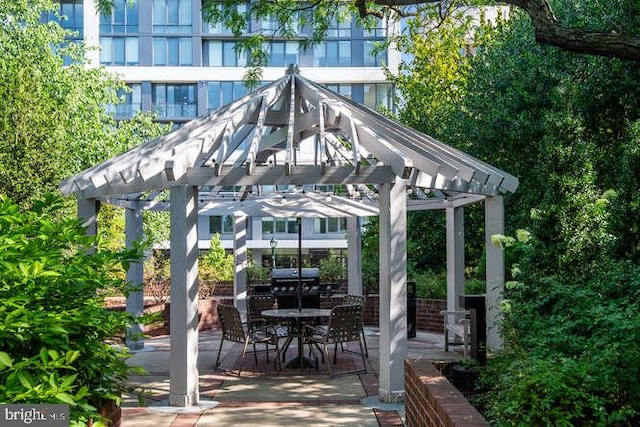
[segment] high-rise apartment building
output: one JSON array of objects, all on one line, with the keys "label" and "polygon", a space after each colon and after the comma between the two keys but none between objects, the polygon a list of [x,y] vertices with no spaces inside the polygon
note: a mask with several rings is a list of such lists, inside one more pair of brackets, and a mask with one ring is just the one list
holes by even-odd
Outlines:
[{"label": "high-rise apartment building", "polygon": [[[222,25],[213,26],[203,21],[200,0],[115,0],[111,15],[97,14],[94,0],[60,0],[60,12],[68,18],[62,21],[63,26],[76,32],[86,45],[100,48],[88,51],[90,63],[103,65],[109,70],[121,76],[132,91],[122,94],[124,102],[113,109],[116,119],[128,119],[138,111],[154,111],[159,121],[171,122],[178,126],[243,96],[247,92],[242,80],[248,59],[235,49],[235,41],[230,31]],[[290,64],[297,64],[305,77],[372,108],[393,108],[392,86],[386,82],[382,64],[392,67],[400,60],[394,51],[375,52],[374,45],[386,38],[388,30],[383,22],[377,29],[365,30],[352,21],[335,25],[328,30],[325,42],[303,51],[298,43],[312,31],[301,27],[297,38],[287,40],[275,38],[265,43],[264,48],[269,54],[269,64],[263,71],[263,81],[270,82],[282,77]],[[277,241],[277,265],[287,267],[296,259],[297,227],[295,218],[250,218],[248,225],[248,245],[253,251],[254,261],[271,266],[272,245]],[[346,220],[342,218],[302,219],[305,259],[314,260],[324,257],[329,249],[339,254],[346,246]],[[232,248],[233,217],[201,216],[199,223],[200,248],[207,248],[214,233],[219,233],[225,248]],[[267,19],[251,20],[249,32],[275,29],[276,22]]]}]

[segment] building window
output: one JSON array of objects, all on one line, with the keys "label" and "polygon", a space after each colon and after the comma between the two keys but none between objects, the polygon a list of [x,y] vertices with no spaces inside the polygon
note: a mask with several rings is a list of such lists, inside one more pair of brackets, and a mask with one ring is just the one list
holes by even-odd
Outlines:
[{"label": "building window", "polygon": [[83,39],[83,0],[60,0],[57,15],[52,11],[48,12],[42,19],[46,22],[57,22],[62,28],[75,33],[67,39],[79,41]]},{"label": "building window", "polygon": [[228,82],[207,82],[207,111],[213,111],[235,100],[242,98],[247,92],[246,88],[243,82],[239,81],[232,81]]},{"label": "building window", "polygon": [[209,216],[209,234],[217,234],[221,235],[226,234],[233,234],[234,222],[233,216],[227,215],[223,216]]},{"label": "building window", "polygon": [[371,84],[364,84],[364,104],[370,108],[377,110],[381,108],[386,109],[389,111],[393,111],[393,88],[392,84],[386,83],[375,83]]},{"label": "building window", "polygon": [[153,0],[153,32],[157,34],[162,33],[186,34],[192,32],[192,0]]},{"label": "building window", "polygon": [[387,37],[387,27],[385,23],[381,20],[377,20],[377,24],[375,28],[368,29],[364,29],[363,32],[365,38],[374,38],[383,39]]},{"label": "building window", "polygon": [[[65,36],[65,42],[60,46],[52,48],[56,50],[60,47],[66,46],[69,41],[80,43],[83,39],[83,0],[59,0],[57,3],[59,7],[57,11],[50,11],[41,16],[42,22],[56,22],[64,29],[71,33]],[[69,55],[63,55],[64,65],[71,65],[74,61]]]},{"label": "building window", "polygon": [[243,67],[247,65],[246,52],[241,52],[236,50],[236,42],[232,41],[215,41],[211,40],[203,42],[203,62],[205,66],[210,66]]},{"label": "building window", "polygon": [[352,99],[352,85],[350,84],[328,84],[327,83],[326,88],[346,97]]},{"label": "building window", "polygon": [[100,37],[100,63],[104,65],[139,65],[138,48],[138,37]]},{"label": "building window", "polygon": [[129,90],[123,89],[119,89],[117,93],[118,97],[122,102],[114,106],[113,104],[106,107],[107,112],[113,115],[117,119],[131,119],[136,112],[141,111],[141,84],[128,84]]},{"label": "building window", "polygon": [[298,64],[298,58],[299,46],[298,42],[286,41],[274,41],[272,42],[263,44],[263,51],[268,52],[269,56],[268,66],[287,66],[290,64]]},{"label": "building window", "polygon": [[364,40],[363,43],[363,56],[364,54],[363,63],[364,66],[381,66],[385,64],[387,58],[386,54],[386,50],[378,50],[376,53],[376,43],[379,43],[379,41],[373,40]]},{"label": "building window", "polygon": [[315,46],[313,55],[314,55],[313,65],[317,67],[347,67],[351,66],[352,53],[350,40],[345,40],[343,41],[326,41]]},{"label": "building window", "polygon": [[351,19],[346,20],[348,21],[338,23],[335,17],[330,24],[327,30],[326,37],[329,38],[333,38],[348,39],[352,37],[351,24],[352,23]]},{"label": "building window", "polygon": [[262,220],[262,233],[263,237],[275,234],[298,234],[297,218],[285,218],[263,217]]},{"label": "building window", "polygon": [[314,234],[331,234],[338,233],[345,234],[347,226],[346,223],[346,218],[314,218]]},{"label": "building window", "polygon": [[111,14],[100,13],[100,34],[123,34],[138,33],[138,1],[122,0],[114,0]]},{"label": "building window", "polygon": [[192,65],[192,39],[187,37],[175,38],[155,37],[153,43],[153,62],[155,66],[188,66]]},{"label": "building window", "polygon": [[[283,26],[275,16],[265,16],[257,19],[255,24],[253,28],[257,31],[264,32],[267,36],[271,36],[276,35],[279,31],[283,30]],[[296,14],[292,20],[293,24],[292,33],[297,35],[301,35],[301,27],[299,23],[299,15]]]},{"label": "building window", "polygon": [[[227,35],[225,36],[233,35],[233,31],[222,23],[212,24],[206,22],[206,16],[203,20],[203,34],[220,35]],[[246,13],[246,4],[241,4],[230,7],[235,7],[238,14]],[[215,7],[224,7],[224,5],[218,5]]]},{"label": "building window", "polygon": [[270,32],[274,33],[278,30],[280,26],[277,20],[272,16],[268,16],[266,17],[261,17],[258,22],[257,25],[258,25],[258,29],[266,32]]},{"label": "building window", "polygon": [[192,84],[155,84],[153,90],[153,95],[154,111],[157,112],[160,118],[192,118],[196,116],[197,109],[196,86]]}]

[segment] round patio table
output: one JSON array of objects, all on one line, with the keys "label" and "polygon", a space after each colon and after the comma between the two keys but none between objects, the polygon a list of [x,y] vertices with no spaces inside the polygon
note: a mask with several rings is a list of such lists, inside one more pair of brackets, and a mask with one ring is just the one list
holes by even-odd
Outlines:
[{"label": "round patio table", "polygon": [[312,308],[290,308],[286,309],[271,309],[262,311],[263,316],[268,317],[291,320],[292,318],[295,322],[295,328],[289,335],[288,340],[281,352],[286,351],[290,342],[293,337],[297,337],[298,347],[298,356],[286,364],[285,367],[290,368],[298,367],[302,370],[306,367],[316,367],[316,362],[308,358],[304,357],[303,344],[303,330],[302,326],[306,319],[313,319],[321,317],[328,317],[332,314],[330,309]]}]

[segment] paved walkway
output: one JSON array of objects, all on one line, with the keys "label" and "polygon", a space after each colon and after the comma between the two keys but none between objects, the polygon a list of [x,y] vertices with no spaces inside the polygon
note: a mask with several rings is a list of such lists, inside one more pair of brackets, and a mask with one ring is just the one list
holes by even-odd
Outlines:
[{"label": "paved walkway", "polygon": [[[122,427],[166,426],[179,427],[206,426],[277,426],[294,425],[317,426],[402,426],[404,421],[404,405],[383,403],[378,400],[378,329],[366,328],[369,355],[367,362],[367,373],[347,374],[331,378],[327,376],[323,366],[318,370],[285,369],[278,374],[262,353],[258,354],[257,366],[251,353],[247,355],[242,375],[213,369],[220,338],[219,331],[201,332],[199,338],[200,405],[192,408],[178,408],[166,406],[169,393],[169,365],[170,349],[168,336],[150,338],[145,341],[145,347],[130,359],[130,365],[142,366],[147,374],[132,377],[130,383],[146,391],[142,405],[135,396],[125,396],[122,412]],[[417,337],[409,340],[408,357],[438,361],[460,359],[460,353],[445,353],[442,335],[418,331]],[[230,369],[239,367],[241,344],[224,344],[221,369]],[[359,355],[339,351],[336,372],[361,368],[362,363]],[[292,358],[297,349],[290,347],[287,358]]]}]

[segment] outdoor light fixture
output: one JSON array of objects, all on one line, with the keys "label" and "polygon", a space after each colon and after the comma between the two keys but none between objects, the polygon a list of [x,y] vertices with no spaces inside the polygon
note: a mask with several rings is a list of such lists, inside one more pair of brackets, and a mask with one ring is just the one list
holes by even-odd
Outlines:
[{"label": "outdoor light fixture", "polygon": [[277,267],[276,266],[276,251],[277,243],[278,243],[274,235],[272,237],[269,242],[271,248],[271,252],[272,258],[273,268]]}]

